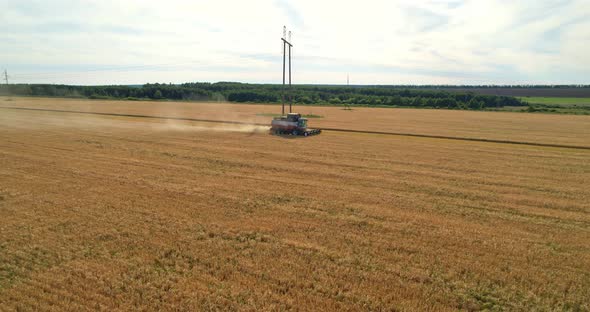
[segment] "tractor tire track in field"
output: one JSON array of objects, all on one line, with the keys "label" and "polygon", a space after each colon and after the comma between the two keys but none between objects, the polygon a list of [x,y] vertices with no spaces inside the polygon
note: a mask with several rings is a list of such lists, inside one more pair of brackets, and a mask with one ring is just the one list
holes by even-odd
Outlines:
[{"label": "tractor tire track in field", "polygon": [[[486,143],[509,144],[532,146],[542,147],[563,148],[573,149],[590,150],[590,146],[571,145],[548,143],[543,143],[519,141],[492,139],[464,137],[460,137],[437,135],[409,133],[362,130],[323,127],[318,129],[325,131],[344,132],[353,133],[368,134],[387,135],[413,137],[452,140],[480,142]],[[47,112],[68,113],[94,115],[122,117],[144,118],[185,121],[215,123],[241,125],[264,126],[268,126],[268,124],[234,121],[190,118],[147,115],[135,114],[111,113],[65,110],[18,107],[4,107],[0,106],[0,109],[39,111]]]}]

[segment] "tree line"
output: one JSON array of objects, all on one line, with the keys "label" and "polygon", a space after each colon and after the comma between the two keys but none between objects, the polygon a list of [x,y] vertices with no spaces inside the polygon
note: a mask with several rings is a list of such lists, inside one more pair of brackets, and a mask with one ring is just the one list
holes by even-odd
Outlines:
[{"label": "tree line", "polygon": [[437,90],[395,86],[344,86],[322,85],[296,85],[283,89],[282,85],[262,84],[250,84],[230,82],[212,83],[150,84],[134,86],[126,85],[104,86],[84,86],[41,84],[16,84],[0,86],[0,94],[8,95],[35,96],[78,97],[96,99],[120,99],[137,100],[144,99],[167,100],[204,101],[219,101],[265,103],[280,103],[282,99],[291,100],[297,104],[388,106],[442,108],[479,110],[489,108],[498,108],[506,106],[526,106],[527,103],[511,96],[482,95],[471,92],[450,92],[442,88]]}]

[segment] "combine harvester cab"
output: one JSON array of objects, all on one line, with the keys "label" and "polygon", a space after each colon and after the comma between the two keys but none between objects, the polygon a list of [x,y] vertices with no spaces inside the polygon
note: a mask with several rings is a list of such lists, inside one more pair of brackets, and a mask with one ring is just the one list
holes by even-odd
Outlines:
[{"label": "combine harvester cab", "polygon": [[301,117],[301,114],[295,113],[290,113],[286,116],[276,117],[272,120],[271,125],[271,134],[280,135],[289,135],[300,136],[298,135],[306,136],[319,134],[322,131],[318,129],[307,129],[307,119]]}]

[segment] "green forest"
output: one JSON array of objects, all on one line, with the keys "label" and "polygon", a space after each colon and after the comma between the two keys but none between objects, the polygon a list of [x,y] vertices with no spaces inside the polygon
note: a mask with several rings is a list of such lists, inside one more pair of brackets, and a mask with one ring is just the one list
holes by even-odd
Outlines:
[{"label": "green forest", "polygon": [[294,85],[283,90],[282,85],[262,84],[252,84],[229,82],[220,82],[216,83],[150,84],[135,86],[118,85],[114,86],[84,86],[41,84],[13,84],[0,86],[0,95],[29,96],[74,97],[95,99],[160,100],[201,101],[223,101],[249,103],[280,103],[283,97],[297,104],[384,106],[399,107],[418,107],[479,110],[493,108],[500,108],[508,106],[527,106],[526,102],[511,96],[482,95],[471,92],[451,92],[444,90],[427,90],[407,87],[387,86],[339,86],[317,85]]}]

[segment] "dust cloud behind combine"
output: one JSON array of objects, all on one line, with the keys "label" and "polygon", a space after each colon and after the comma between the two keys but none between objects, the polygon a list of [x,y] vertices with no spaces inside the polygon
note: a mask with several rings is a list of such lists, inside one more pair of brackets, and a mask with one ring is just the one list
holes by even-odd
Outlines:
[{"label": "dust cloud behind combine", "polygon": [[[167,119],[155,119],[143,117],[128,117],[96,115],[77,113],[36,111],[0,109],[3,111],[0,115],[0,125],[20,129],[34,129],[69,128],[73,130],[78,129],[90,129],[108,131],[112,131],[117,129],[124,130],[165,131],[200,132],[214,131],[217,132],[238,132],[256,134],[269,132],[269,127],[250,124],[240,124],[205,122]],[[175,118],[182,116],[179,114],[172,114]]]},{"label": "dust cloud behind combine", "polygon": [[229,106],[225,105],[219,105],[216,110],[208,113],[208,119],[212,120],[227,121],[238,121],[243,124],[197,122],[193,121],[179,120],[174,118],[187,118],[186,111],[175,105],[160,105],[153,108],[149,115],[172,117],[168,119],[163,119],[164,127],[157,125],[153,129],[158,130],[193,131],[224,131],[233,132],[258,133],[268,132],[271,127],[256,125],[258,121],[255,115],[246,115],[238,113]]}]

